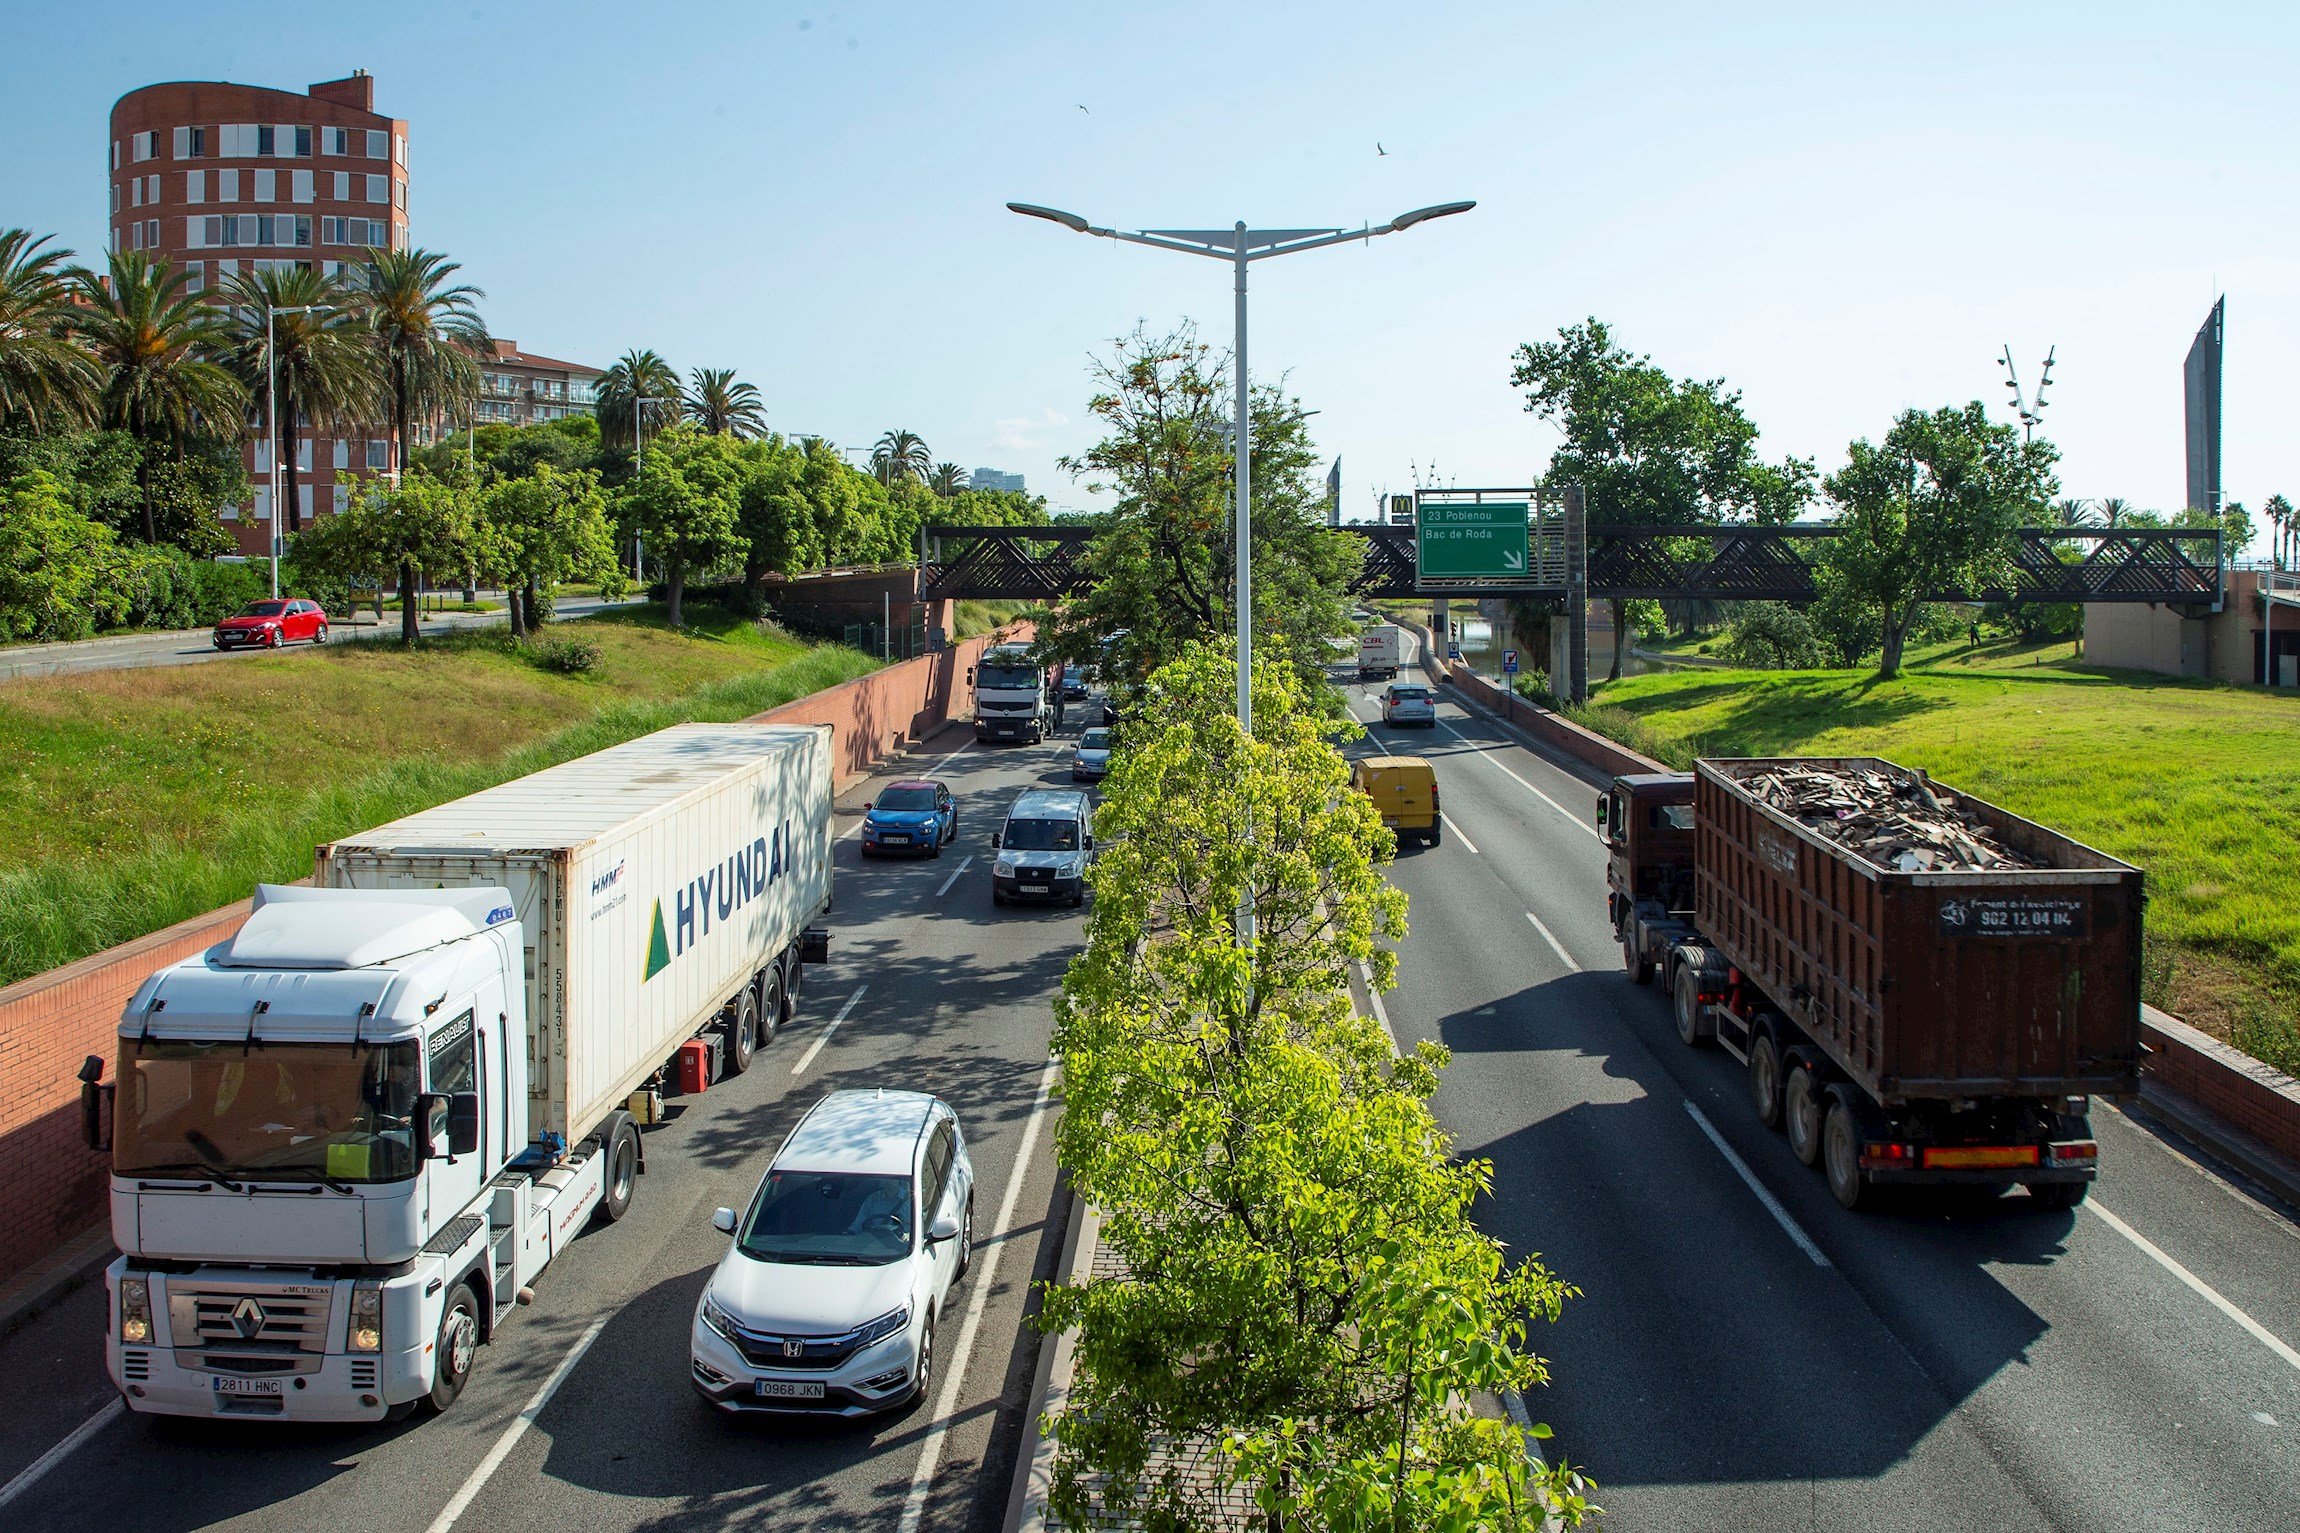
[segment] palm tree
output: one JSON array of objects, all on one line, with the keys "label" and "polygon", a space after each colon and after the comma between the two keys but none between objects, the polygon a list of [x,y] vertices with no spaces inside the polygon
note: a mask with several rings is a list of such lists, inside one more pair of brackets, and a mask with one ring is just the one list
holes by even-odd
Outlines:
[{"label": "palm tree", "polygon": [[2052,505],[2054,525],[2066,529],[2087,528],[2094,525],[2095,515],[2091,502],[2084,499],[2071,497],[2055,500]]},{"label": "palm tree", "polygon": [[[656,351],[646,349],[628,351],[601,376],[595,388],[595,407],[604,446],[630,449],[635,443],[638,424],[651,434],[677,422],[685,395],[675,370]],[[635,401],[646,400],[643,408]]]},{"label": "palm tree", "polygon": [[937,496],[949,498],[969,488],[970,474],[956,463],[943,462],[935,465],[927,479],[928,486]]},{"label": "palm tree", "polygon": [[92,417],[98,374],[94,364],[72,338],[67,307],[68,281],[61,265],[74,253],[63,249],[41,251],[52,236],[33,238],[27,229],[0,229],[0,429],[86,423]]},{"label": "palm tree", "polygon": [[2130,514],[2133,509],[2132,503],[2128,500],[2120,497],[2108,497],[2097,501],[2097,509],[2105,525],[2112,529],[2118,526],[2122,518]]},{"label": "palm tree", "polygon": [[[478,391],[479,359],[493,348],[474,302],[486,295],[474,286],[449,281],[461,267],[441,254],[419,249],[405,251],[375,250],[364,273],[363,307],[378,372],[379,391],[394,428],[395,468],[404,482],[417,417],[436,417],[458,409]],[[403,643],[415,644],[420,634],[415,570],[412,561],[402,560],[398,571]]]},{"label": "palm tree", "polygon": [[2269,496],[2263,507],[2264,514],[2274,530],[2271,541],[2271,563],[2279,571],[2286,567],[2289,542],[2294,531],[2300,528],[2300,518],[2291,502],[2280,493]]},{"label": "palm tree", "polygon": [[[254,400],[272,388],[284,477],[285,527],[291,534],[302,530],[297,444],[304,424],[336,431],[380,418],[387,405],[360,293],[308,266],[264,268],[232,278],[221,293],[232,319],[233,347],[224,359]],[[267,313],[271,315],[271,357],[265,356]]]},{"label": "palm tree", "polygon": [[697,369],[691,375],[691,385],[684,397],[685,416],[708,433],[746,438],[760,436],[766,431],[763,402],[755,385],[737,380],[732,369]]},{"label": "palm tree", "polygon": [[96,419],[137,439],[141,447],[137,471],[146,542],[158,542],[150,450],[162,446],[178,448],[202,435],[236,438],[244,426],[247,394],[231,372],[214,359],[230,347],[225,312],[187,291],[189,274],[137,251],[112,252],[105,275],[77,267],[68,274],[72,329],[99,372]]},{"label": "palm tree", "polygon": [[874,447],[870,461],[871,472],[881,484],[891,488],[906,480],[926,480],[932,467],[931,455],[923,439],[908,430],[896,429],[885,433]]}]

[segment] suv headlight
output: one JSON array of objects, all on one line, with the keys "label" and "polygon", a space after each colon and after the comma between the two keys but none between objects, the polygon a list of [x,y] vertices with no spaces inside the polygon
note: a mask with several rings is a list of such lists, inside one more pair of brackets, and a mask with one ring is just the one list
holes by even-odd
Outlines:
[{"label": "suv headlight", "polygon": [[125,1344],[147,1344],[153,1339],[150,1306],[149,1281],[146,1277],[122,1276],[118,1285],[119,1319],[119,1339]]},{"label": "suv headlight", "polygon": [[736,1340],[737,1325],[733,1318],[706,1293],[701,1306],[701,1318],[708,1327],[732,1343]]},{"label": "suv headlight", "polygon": [[352,1290],[347,1336],[347,1350],[354,1353],[380,1353],[382,1338],[382,1295],[380,1285],[361,1281]]},{"label": "suv headlight", "polygon": [[905,1304],[856,1328],[853,1334],[857,1346],[869,1345],[905,1330],[911,1318],[911,1308]]}]

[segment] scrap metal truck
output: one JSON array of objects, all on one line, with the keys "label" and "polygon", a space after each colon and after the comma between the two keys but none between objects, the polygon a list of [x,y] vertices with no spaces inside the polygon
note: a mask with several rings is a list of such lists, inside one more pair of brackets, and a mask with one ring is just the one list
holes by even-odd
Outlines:
[{"label": "scrap metal truck", "polygon": [[2143,890],[2142,870],[1880,758],[1701,759],[1693,773],[1621,775],[1597,804],[1597,823],[1609,849],[1609,914],[1634,981],[1665,980],[1682,1040],[1721,1046],[1747,1067],[1750,1099],[1761,1122],[1784,1130],[1799,1161],[1822,1167],[1835,1198],[1850,1210],[1880,1183],[2020,1184],[2047,1206],[2074,1207],[2095,1177],[2097,1149],[2088,1121],[2089,1098],[2137,1091]]},{"label": "scrap metal truck", "polygon": [[622,1218],[644,1166],[640,1127],[654,1120],[668,1071],[693,1089],[742,1070],[792,1008],[805,964],[823,958],[828,935],[810,925],[831,901],[831,779],[828,727],[680,725],[318,848],[314,887],[263,886],[236,936],[146,979],[121,1018],[115,1082],[93,1055],[83,1068],[83,1112],[92,1146],[112,1151],[108,1371],[132,1410],[178,1415],[369,1421],[451,1404],[530,1281],[591,1221]]}]

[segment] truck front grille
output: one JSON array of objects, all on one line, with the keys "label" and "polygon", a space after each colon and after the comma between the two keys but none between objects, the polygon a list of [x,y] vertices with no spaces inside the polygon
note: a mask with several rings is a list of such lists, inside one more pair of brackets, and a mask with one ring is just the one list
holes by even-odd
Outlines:
[{"label": "truck front grille", "polygon": [[237,1352],[296,1351],[320,1354],[326,1348],[331,1312],[331,1288],[323,1284],[235,1282],[227,1286],[169,1280],[168,1299],[172,1338],[177,1347],[222,1346]]}]

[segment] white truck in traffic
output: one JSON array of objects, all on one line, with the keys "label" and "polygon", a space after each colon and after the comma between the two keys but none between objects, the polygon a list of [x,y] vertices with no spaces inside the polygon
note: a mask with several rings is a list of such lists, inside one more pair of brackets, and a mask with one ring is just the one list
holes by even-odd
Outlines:
[{"label": "white truck in traffic", "polygon": [[1380,624],[1362,630],[1359,639],[1358,671],[1360,681],[1393,679],[1400,671],[1403,648],[1403,631],[1395,625]]},{"label": "white truck in traffic", "polygon": [[114,1084],[93,1055],[82,1072],[90,1142],[112,1150],[108,1370],[132,1410],[177,1415],[368,1421],[451,1404],[510,1308],[593,1216],[613,1222],[630,1206],[665,1072],[684,1052],[691,1070],[735,1074],[788,1014],[806,962],[821,960],[828,936],[811,925],[830,905],[832,781],[827,727],[677,726],[318,848],[314,887],[264,886],[236,937],[148,977],[122,1015]]},{"label": "white truck in traffic", "polygon": [[1029,645],[1005,644],[986,648],[968,675],[974,696],[975,726],[977,740],[1011,739],[1036,743],[1043,741],[1050,729],[1052,704],[1048,694],[1046,669],[1036,662]]}]

